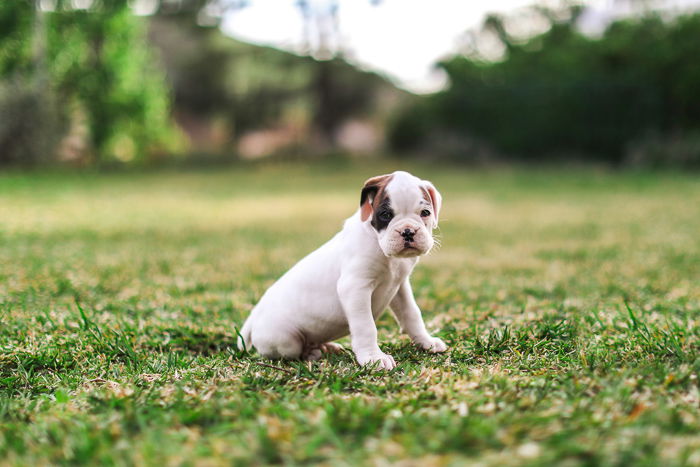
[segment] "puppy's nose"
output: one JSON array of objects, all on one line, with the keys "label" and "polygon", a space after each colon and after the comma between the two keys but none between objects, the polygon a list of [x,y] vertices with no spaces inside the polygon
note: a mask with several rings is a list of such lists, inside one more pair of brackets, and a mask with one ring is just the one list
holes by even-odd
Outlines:
[{"label": "puppy's nose", "polygon": [[407,228],[402,232],[399,234],[407,241],[412,241],[415,234],[415,232],[408,228]]}]

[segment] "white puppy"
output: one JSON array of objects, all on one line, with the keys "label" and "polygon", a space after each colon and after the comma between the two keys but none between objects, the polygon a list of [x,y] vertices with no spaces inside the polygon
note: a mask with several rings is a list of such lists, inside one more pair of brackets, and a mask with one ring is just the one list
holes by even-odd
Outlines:
[{"label": "white puppy", "polygon": [[243,326],[238,344],[240,349],[253,347],[265,357],[316,360],[324,352],[333,352],[343,348],[331,342],[350,333],[353,352],[361,365],[378,362],[378,368],[391,369],[397,366],[392,356],[385,354],[378,346],[375,321],[389,305],[404,333],[408,334],[416,345],[431,352],[442,352],[447,348],[444,342],[428,333],[412,293],[409,276],[420,257],[433,247],[432,229],[437,226],[442,197],[433,185],[406,172],[399,171],[367,180],[361,192],[360,209],[345,222],[343,229],[328,242],[301,260],[267,290]]}]

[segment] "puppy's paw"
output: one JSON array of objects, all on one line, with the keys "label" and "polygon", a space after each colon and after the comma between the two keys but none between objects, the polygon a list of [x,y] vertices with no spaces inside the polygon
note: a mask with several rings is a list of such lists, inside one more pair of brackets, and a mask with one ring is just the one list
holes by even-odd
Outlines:
[{"label": "puppy's paw", "polygon": [[326,342],[328,343],[321,344],[320,347],[321,351],[324,353],[336,354],[343,353],[345,349],[342,345],[334,342]]},{"label": "puppy's paw", "polygon": [[429,337],[415,342],[415,344],[424,350],[425,350],[431,353],[438,353],[443,352],[447,350],[447,346],[444,341],[439,338],[433,337]]},{"label": "puppy's paw", "polygon": [[380,370],[390,370],[396,367],[395,361],[393,357],[380,351],[376,352],[366,353],[356,355],[359,364],[363,366],[366,365],[371,365],[376,363],[376,368]]}]

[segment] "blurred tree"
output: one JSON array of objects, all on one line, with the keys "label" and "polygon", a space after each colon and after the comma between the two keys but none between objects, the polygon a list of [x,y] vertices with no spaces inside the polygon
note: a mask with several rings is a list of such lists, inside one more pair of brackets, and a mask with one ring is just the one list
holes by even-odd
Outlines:
[{"label": "blurred tree", "polygon": [[[316,142],[321,149],[334,148],[341,124],[358,117],[369,119],[381,100],[399,92],[386,80],[376,74],[359,71],[343,60],[337,37],[337,1],[327,1],[323,32],[307,52],[324,60],[241,43],[224,36],[218,28],[223,15],[247,6],[247,0],[21,0],[0,3],[0,98],[0,162],[43,161],[58,152],[62,159],[77,158],[83,162],[138,161],[179,150],[184,143],[171,117],[200,135],[199,141],[217,140],[224,153],[232,150],[240,136],[258,129],[273,127],[290,129],[305,139],[302,143]],[[306,13],[309,25],[318,21],[318,3]],[[307,2],[299,2],[300,12]],[[155,42],[158,54],[150,48]],[[134,16],[136,10],[146,17]],[[147,32],[153,42],[145,41]]]},{"label": "blurred tree", "polygon": [[[62,119],[67,122],[77,113],[84,115],[89,129],[91,152],[98,161],[118,160],[128,161],[175,150],[180,140],[169,116],[169,94],[163,75],[145,41],[145,30],[143,20],[132,15],[126,0],[97,1],[88,9],[77,9],[69,1],[57,0],[50,11],[44,11],[40,3],[25,1],[3,2],[0,8],[0,25],[5,33],[0,38],[0,76],[5,82],[37,79],[55,99],[56,107],[51,99],[43,98],[37,102],[45,114],[52,114],[54,108],[61,109]],[[43,131],[42,126],[27,121],[29,116],[21,112],[10,114],[3,112],[4,126],[35,126],[37,132]],[[40,52],[32,56],[31,52],[32,42]],[[41,24],[32,30],[32,20],[40,17],[34,24]]]},{"label": "blurred tree", "polygon": [[[216,26],[223,10],[235,15],[237,10],[246,6],[245,2],[194,1],[174,10],[162,2],[151,20],[151,39],[159,48],[174,90],[176,112],[182,124],[194,128],[191,133],[201,130],[202,125],[194,122],[213,121],[224,125],[230,139],[223,143],[224,148],[235,146],[246,133],[263,128],[293,126],[304,134],[306,144],[322,151],[335,147],[339,128],[351,118],[368,115],[372,112],[380,94],[395,89],[386,80],[373,73],[361,72],[343,60],[337,36],[337,2],[321,2],[312,8],[309,2],[299,1],[297,5],[304,20],[307,47],[301,56],[266,47],[248,45],[224,36],[218,28],[198,26],[203,12],[208,9],[216,13],[213,20],[209,15],[206,24]],[[326,26],[318,29],[318,21]]]},{"label": "blurred tree", "polygon": [[307,71],[299,70],[306,62],[300,58],[277,50],[244,44],[225,37],[218,28],[198,27],[189,15],[172,14],[154,16],[150,23],[150,38],[160,52],[174,94],[174,110],[181,124],[186,127],[196,126],[194,132],[215,122],[223,123],[226,136],[225,141],[218,141],[222,147],[209,146],[207,150],[229,152],[240,136],[248,131],[273,124],[284,113],[284,109],[305,92]]},{"label": "blurred tree", "polygon": [[619,164],[624,161],[631,145],[651,135],[691,135],[700,130],[700,95],[696,91],[700,76],[697,45],[700,38],[700,15],[682,16],[666,22],[657,16],[621,20],[611,24],[600,39],[583,36],[575,27],[580,10],[574,9],[567,15],[549,14],[550,27],[546,32],[524,41],[516,41],[509,37],[504,19],[492,16],[486,20],[485,28],[499,37],[505,48],[505,55],[498,62],[467,56],[456,56],[439,64],[448,73],[450,85],[448,89],[427,98],[420,110],[425,113],[418,118],[415,111],[409,111],[398,121],[393,133],[394,143],[400,147],[420,145],[415,136],[442,130],[488,142],[504,153],[528,159],[584,157]]},{"label": "blurred tree", "polygon": [[[371,90],[366,85],[366,80],[359,83],[347,78],[347,74],[343,73],[343,59],[345,46],[340,35],[339,20],[339,0],[312,1],[306,0],[297,0],[296,4],[303,20],[303,31],[306,53],[319,60],[317,66],[313,67],[314,75],[310,83],[314,106],[314,117],[312,121],[317,143],[322,149],[333,148],[337,146],[338,131],[341,125],[348,117],[364,110],[372,99]],[[375,0],[370,4],[377,5],[381,1]]]},{"label": "blurred tree", "polygon": [[48,75],[46,61],[46,27],[44,15],[35,13],[32,8],[32,2],[0,3],[0,29],[4,34],[0,40],[0,77],[12,77],[12,79],[0,80],[0,164],[15,163],[33,164],[45,160],[59,141],[63,128],[59,120],[54,95],[48,87]]}]

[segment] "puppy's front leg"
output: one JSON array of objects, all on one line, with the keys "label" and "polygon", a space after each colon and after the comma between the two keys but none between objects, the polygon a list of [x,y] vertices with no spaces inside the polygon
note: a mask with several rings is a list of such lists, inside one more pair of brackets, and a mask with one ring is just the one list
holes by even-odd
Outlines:
[{"label": "puppy's front leg", "polygon": [[359,364],[364,365],[378,362],[378,369],[393,369],[396,365],[392,356],[382,352],[378,345],[377,338],[377,331],[371,307],[371,296],[372,290],[370,286],[355,278],[341,277],[338,283],[338,294],[349,325],[352,348]]},{"label": "puppy's front leg", "polygon": [[412,340],[415,344],[423,349],[433,353],[446,351],[447,346],[441,339],[431,336],[427,331],[419,308],[415,301],[409,280],[407,277],[400,287],[396,295],[390,303],[390,307],[401,327],[402,331],[409,335]]}]

